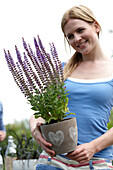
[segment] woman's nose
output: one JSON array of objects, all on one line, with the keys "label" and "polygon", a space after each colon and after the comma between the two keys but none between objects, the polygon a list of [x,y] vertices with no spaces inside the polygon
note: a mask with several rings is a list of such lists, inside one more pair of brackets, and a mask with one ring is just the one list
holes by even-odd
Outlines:
[{"label": "woman's nose", "polygon": [[76,34],[74,36],[74,40],[75,42],[79,42],[81,38],[80,35]]}]

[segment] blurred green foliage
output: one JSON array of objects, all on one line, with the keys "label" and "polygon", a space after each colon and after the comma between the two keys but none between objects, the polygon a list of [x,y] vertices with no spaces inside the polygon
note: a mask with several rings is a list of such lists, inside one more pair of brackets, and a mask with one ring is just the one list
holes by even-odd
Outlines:
[{"label": "blurred green foliage", "polygon": [[113,110],[112,108],[111,114],[109,120],[110,120],[108,124],[108,129],[112,128],[113,126]]}]

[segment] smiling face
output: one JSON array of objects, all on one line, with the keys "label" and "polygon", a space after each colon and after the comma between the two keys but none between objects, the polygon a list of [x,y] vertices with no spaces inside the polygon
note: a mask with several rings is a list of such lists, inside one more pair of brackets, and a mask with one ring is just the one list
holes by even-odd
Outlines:
[{"label": "smiling face", "polygon": [[76,51],[81,53],[83,55],[88,55],[91,51],[95,49],[98,43],[98,34],[100,30],[100,28],[98,24],[96,22],[90,23],[84,21],[79,19],[69,19],[69,20],[64,27],[64,32],[69,43]]}]

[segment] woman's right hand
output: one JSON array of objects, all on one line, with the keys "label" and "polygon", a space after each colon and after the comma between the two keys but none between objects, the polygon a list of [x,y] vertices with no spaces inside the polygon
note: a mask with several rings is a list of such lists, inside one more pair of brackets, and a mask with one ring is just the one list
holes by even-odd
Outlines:
[{"label": "woman's right hand", "polygon": [[[31,129],[32,134],[35,139],[38,143],[45,151],[48,155],[52,157],[55,156],[55,152],[49,148],[53,145],[50,143],[49,143],[46,141],[45,140],[42,136],[40,129],[40,125],[44,123],[44,120],[40,119],[41,118],[37,119],[37,122],[35,119],[33,123],[33,121],[31,117],[31,120],[29,122]],[[32,127],[33,124],[34,123],[35,123],[34,127],[33,125]],[[35,128],[32,128],[33,127]]]}]

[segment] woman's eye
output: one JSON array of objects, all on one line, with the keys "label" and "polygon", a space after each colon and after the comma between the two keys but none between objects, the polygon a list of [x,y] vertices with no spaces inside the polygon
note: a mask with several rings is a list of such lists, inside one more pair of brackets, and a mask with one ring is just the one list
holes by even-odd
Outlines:
[{"label": "woman's eye", "polygon": [[70,40],[74,37],[73,34],[71,34],[67,36],[68,40]]},{"label": "woman's eye", "polygon": [[84,31],[84,28],[80,28],[82,29],[78,29],[78,33],[82,33],[80,32]]}]

